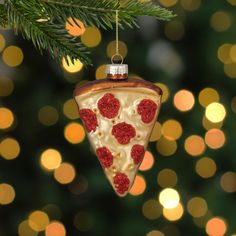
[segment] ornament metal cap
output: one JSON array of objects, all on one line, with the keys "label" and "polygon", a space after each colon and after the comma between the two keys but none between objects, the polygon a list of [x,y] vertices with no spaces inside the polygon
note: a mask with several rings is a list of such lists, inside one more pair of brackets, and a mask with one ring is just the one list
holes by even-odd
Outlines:
[{"label": "ornament metal cap", "polygon": [[126,64],[108,64],[106,67],[106,71],[107,75],[127,75],[128,73],[128,65]]}]

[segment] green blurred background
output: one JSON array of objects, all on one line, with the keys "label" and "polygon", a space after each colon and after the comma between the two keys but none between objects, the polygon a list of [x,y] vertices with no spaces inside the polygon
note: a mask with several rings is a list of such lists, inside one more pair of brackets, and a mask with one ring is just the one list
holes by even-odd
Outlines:
[{"label": "green blurred background", "polygon": [[137,20],[141,28],[120,30],[120,49],[132,75],[158,84],[164,91],[163,103],[159,117],[152,134],[148,150],[134,185],[127,197],[123,198],[117,197],[106,179],[98,162],[92,152],[81,125],[72,95],[74,88],[96,79],[104,78],[104,65],[110,62],[109,56],[113,55],[115,48],[115,31],[100,31],[93,27],[87,27],[84,33],[75,26],[70,26],[69,33],[80,36],[83,43],[90,48],[93,61],[93,67],[84,68],[79,61],[72,67],[54,60],[45,52],[43,56],[27,41],[13,34],[12,30],[2,29],[0,33],[0,213],[0,236],[33,236],[37,235],[56,236],[97,235],[95,236],[208,236],[236,235],[236,149],[235,145],[236,135],[236,30],[236,0],[207,1],[203,0],[159,0],[161,5],[175,11],[178,16],[169,22],[159,22],[149,17],[141,17]]}]

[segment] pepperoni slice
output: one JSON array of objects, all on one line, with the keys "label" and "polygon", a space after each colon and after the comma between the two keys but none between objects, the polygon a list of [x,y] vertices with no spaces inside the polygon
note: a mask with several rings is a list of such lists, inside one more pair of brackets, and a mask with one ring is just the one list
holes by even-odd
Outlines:
[{"label": "pepperoni slice", "polygon": [[123,123],[119,123],[113,126],[112,131],[112,135],[114,135],[117,140],[120,144],[128,144],[130,142],[131,138],[134,138],[136,134],[135,128],[131,125],[126,123],[127,122],[121,122]]},{"label": "pepperoni slice", "polygon": [[97,156],[101,164],[104,168],[106,168],[110,167],[113,163],[113,156],[109,149],[105,147],[101,147],[96,150],[96,152]]},{"label": "pepperoni slice", "polygon": [[153,119],[155,115],[157,108],[157,104],[151,100],[149,99],[143,99],[139,104],[137,110],[139,115],[141,115],[141,120],[145,123],[150,123]]},{"label": "pepperoni slice", "polygon": [[138,165],[139,164],[142,162],[145,152],[145,150],[143,146],[138,144],[136,144],[132,147],[131,152],[131,156],[133,159],[134,163]]},{"label": "pepperoni slice", "polygon": [[93,131],[96,131],[96,129],[98,126],[97,118],[95,113],[90,109],[81,109],[79,112],[80,117],[82,120],[86,129],[89,133]]},{"label": "pepperoni slice", "polygon": [[127,191],[128,191],[130,183],[130,181],[126,174],[122,173],[117,173],[114,178],[113,181],[117,192],[121,194],[123,194]]},{"label": "pepperoni slice", "polygon": [[113,118],[117,116],[120,108],[120,103],[118,99],[114,97],[114,95],[110,93],[106,93],[98,102],[98,108],[101,114],[105,117],[109,119]]}]

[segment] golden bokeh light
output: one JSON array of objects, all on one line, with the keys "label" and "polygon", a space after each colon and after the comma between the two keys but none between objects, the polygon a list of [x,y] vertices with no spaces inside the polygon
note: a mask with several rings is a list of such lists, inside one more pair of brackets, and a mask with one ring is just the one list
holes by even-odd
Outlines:
[{"label": "golden bokeh light", "polygon": [[175,208],[167,209],[168,208],[163,208],[163,215],[167,220],[172,221],[176,221],[180,219],[183,216],[184,210],[183,206],[180,202]]},{"label": "golden bokeh light", "polygon": [[208,146],[213,149],[217,149],[222,147],[225,143],[225,135],[223,131],[219,129],[211,129],[207,131],[205,135],[205,141]]},{"label": "golden bokeh light", "polygon": [[188,11],[193,11],[197,10],[200,6],[201,4],[201,0],[180,0],[180,2],[183,8]]},{"label": "golden bokeh light", "polygon": [[170,169],[164,169],[160,171],[157,177],[157,181],[159,185],[163,188],[168,188],[169,186],[169,188],[173,187],[177,184],[178,178],[176,172]]},{"label": "golden bokeh light", "polygon": [[78,107],[74,99],[70,99],[66,101],[63,105],[63,112],[66,117],[72,120],[77,119],[79,118]]},{"label": "golden bokeh light", "polygon": [[96,71],[96,75],[95,76],[97,80],[101,79],[105,79],[107,77],[106,70],[106,65],[102,65],[98,67]]},{"label": "golden bokeh light", "polygon": [[236,0],[227,0],[227,2],[234,6],[236,6]]},{"label": "golden bokeh light", "polygon": [[187,209],[190,215],[192,215],[194,217],[200,217],[204,216],[207,212],[208,211],[208,207],[207,203],[203,198],[199,197],[194,197],[190,199],[187,204]]},{"label": "golden bokeh light", "polygon": [[29,221],[29,226],[34,230],[38,232],[43,231],[45,230],[49,223],[49,218],[47,214],[45,212],[41,211],[36,211],[32,212],[29,216],[28,223]]},{"label": "golden bokeh light", "polygon": [[205,144],[203,138],[197,135],[191,135],[185,140],[184,147],[187,153],[192,156],[198,156],[204,153],[206,146],[205,148]]},{"label": "golden bokeh light", "polygon": [[185,33],[185,29],[184,25],[181,21],[173,20],[171,21],[166,23],[165,28],[165,32],[164,30],[166,37],[173,41],[177,41],[182,39],[184,37]]},{"label": "golden bokeh light", "polygon": [[161,125],[159,122],[156,122],[152,130],[152,131],[149,141],[152,142],[156,141],[160,139],[162,134],[161,131],[162,126]]},{"label": "golden bokeh light", "polygon": [[41,108],[38,113],[38,118],[40,123],[46,126],[51,126],[57,123],[57,122],[59,118],[58,112],[54,107],[50,106],[45,106]]},{"label": "golden bokeh light", "polygon": [[220,61],[225,64],[227,64],[232,63],[231,56],[230,58],[230,53],[232,45],[233,44],[226,43],[222,45],[218,48],[217,56]]},{"label": "golden bokeh light", "polygon": [[226,12],[222,11],[218,11],[216,12],[212,15],[210,20],[210,24],[213,29],[218,32],[222,32],[225,31],[230,28],[231,24],[231,20],[230,15]]},{"label": "golden bokeh light", "polygon": [[207,222],[206,227],[206,233],[210,236],[221,236],[225,235],[225,234],[227,230],[227,226],[224,220],[220,218],[216,217],[211,219]]},{"label": "golden bokeh light", "polygon": [[226,112],[225,107],[220,103],[214,102],[210,104],[206,107],[205,114],[206,118],[210,121],[214,123],[216,123],[220,122],[224,120],[226,115]]},{"label": "golden bokeh light", "polygon": [[77,73],[81,71],[83,67],[83,63],[78,59],[74,60],[73,64],[72,61],[70,57],[68,56],[67,55],[68,65],[65,58],[65,56],[62,60],[62,65],[65,71],[67,71],[69,73]]},{"label": "golden bokeh light", "polygon": [[11,95],[14,89],[14,85],[13,81],[9,78],[4,76],[0,76],[0,97],[5,97]]},{"label": "golden bokeh light", "polygon": [[159,141],[158,139],[156,146],[157,150],[161,155],[166,156],[170,156],[174,154],[176,152],[177,148],[177,144],[175,140],[170,140],[163,137],[162,138],[161,137]]},{"label": "golden bokeh light", "polygon": [[83,22],[78,19],[74,19],[74,20],[70,17],[66,23],[66,29],[67,29],[69,34],[73,36],[77,37],[81,35],[85,32],[85,28]]},{"label": "golden bokeh light", "polygon": [[102,37],[100,32],[98,28],[94,27],[87,27],[85,30],[85,31],[81,37],[81,40],[84,45],[88,47],[94,47],[98,46],[101,41],[101,39]]},{"label": "golden bokeh light", "polygon": [[165,208],[170,209],[176,208],[178,206],[180,199],[179,193],[174,189],[172,188],[166,188],[162,190],[159,195],[159,201],[161,205]]},{"label": "golden bokeh light", "polygon": [[[116,54],[116,41],[111,41],[107,46],[106,52],[108,57],[110,57],[110,58],[114,55]],[[119,53],[123,58],[123,59],[127,56],[128,50],[127,45],[122,41],[118,41]]]},{"label": "golden bokeh light", "polygon": [[162,103],[165,103],[168,99],[170,94],[169,89],[170,88],[166,87],[168,86],[162,83],[155,83],[156,86],[160,87],[163,93],[162,98]]},{"label": "golden bokeh light", "polygon": [[177,1],[179,0],[159,0],[159,2],[162,6],[167,7],[172,7],[177,4]]},{"label": "golden bokeh light", "polygon": [[180,111],[184,112],[188,111],[192,109],[195,103],[195,100],[193,95],[190,91],[186,90],[179,90],[174,96],[174,106]]},{"label": "golden bokeh light", "polygon": [[234,97],[233,99],[232,97],[231,104],[231,108],[234,113],[236,113],[236,97]]},{"label": "golden bokeh light", "polygon": [[76,175],[76,172],[74,166],[71,165],[71,164],[63,162],[56,170],[55,168],[54,174],[54,178],[61,184],[67,184],[71,183],[74,179]]},{"label": "golden bokeh light", "polygon": [[92,227],[94,223],[93,217],[89,212],[81,211],[79,212],[75,215],[74,220],[73,222],[75,227],[80,231],[84,232],[89,231]]},{"label": "golden bokeh light", "polygon": [[147,170],[151,169],[154,163],[154,158],[151,152],[147,151],[146,151],[142,162],[140,166],[139,165],[139,170],[143,171],[147,171]]},{"label": "golden bokeh light", "polygon": [[0,129],[7,129],[11,127],[14,121],[14,116],[11,110],[7,108],[3,107],[0,107]]},{"label": "golden bokeh light", "polygon": [[233,62],[236,62],[236,44],[232,45],[232,47],[230,49],[230,57]]},{"label": "golden bokeh light", "polygon": [[233,79],[235,79],[236,77],[236,63],[231,63],[229,64],[225,64],[224,67],[224,71],[227,76]]},{"label": "golden bokeh light", "polygon": [[16,67],[20,65],[23,61],[24,56],[22,51],[19,47],[15,46],[10,46],[4,49],[2,57],[4,62],[4,63],[10,67]]},{"label": "golden bokeh light", "polygon": [[0,52],[5,48],[6,44],[4,36],[1,34],[0,35]]},{"label": "golden bokeh light", "polygon": [[199,94],[198,98],[199,102],[202,105],[200,106],[206,107],[211,103],[215,102],[219,102],[220,96],[219,98],[219,94],[215,89],[211,88],[204,88]]},{"label": "golden bokeh light", "polygon": [[230,172],[227,172],[222,175],[220,180],[220,184],[222,188],[225,192],[230,193],[236,192],[236,173],[234,172],[228,171]]},{"label": "golden bokeh light", "polygon": [[20,146],[17,140],[16,140],[12,138],[4,138],[0,143],[0,154],[4,159],[9,160],[13,160],[13,159],[17,158],[20,153]]},{"label": "golden bokeh light", "polygon": [[55,221],[51,222],[46,228],[45,232],[45,236],[66,236],[66,230],[64,226],[61,222]]},{"label": "golden bokeh light", "polygon": [[67,141],[71,143],[72,144],[76,144],[80,143],[84,140],[85,136],[85,131],[83,127],[83,126],[78,123],[74,122],[70,122],[64,129],[64,135]]},{"label": "golden bokeh light", "polygon": [[179,139],[182,134],[183,130],[181,124],[177,121],[173,119],[171,119],[166,121],[165,121],[162,126],[162,133],[165,138],[171,140],[175,140]]},{"label": "golden bokeh light", "polygon": [[54,170],[60,166],[62,159],[61,155],[59,151],[55,149],[47,149],[41,154],[40,158],[40,162],[42,166],[43,167],[47,170],[52,171],[50,170]]},{"label": "golden bokeh light", "polygon": [[19,236],[37,236],[38,234],[38,232],[34,231],[29,225],[29,224],[28,220],[24,220],[26,221],[21,222],[18,227],[18,232]]},{"label": "golden bokeh light", "polygon": [[204,157],[197,161],[195,168],[196,172],[200,177],[205,178],[209,178],[215,175],[217,168],[217,166],[214,160],[210,158],[206,157]]},{"label": "golden bokeh light", "polygon": [[146,182],[143,176],[137,175],[135,178],[134,182],[129,192],[131,195],[136,196],[143,194],[146,188]]},{"label": "golden bokeh light", "polygon": [[2,183],[1,185],[0,183],[0,205],[7,205],[13,202],[15,198],[15,191],[13,187],[13,186],[10,185],[6,183]]},{"label": "golden bokeh light", "polygon": [[147,219],[152,220],[158,219],[160,217],[162,213],[162,207],[158,202],[158,201],[152,199],[145,201],[142,207],[142,210],[143,214]]},{"label": "golden bokeh light", "polygon": [[204,114],[202,121],[202,124],[205,129],[208,130],[215,128],[219,129],[222,128],[223,125],[223,121],[217,123],[213,123],[206,118]]},{"label": "golden bokeh light", "polygon": [[150,231],[147,235],[146,233],[146,236],[165,236],[161,231],[155,230]]}]

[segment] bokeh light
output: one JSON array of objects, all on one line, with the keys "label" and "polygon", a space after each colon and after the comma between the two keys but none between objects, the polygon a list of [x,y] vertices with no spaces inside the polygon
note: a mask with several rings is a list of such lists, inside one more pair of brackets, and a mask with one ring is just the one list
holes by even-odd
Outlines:
[{"label": "bokeh light", "polygon": [[76,144],[80,143],[84,140],[85,136],[85,131],[83,127],[83,126],[78,123],[74,122],[72,122],[67,125],[66,126],[64,130],[64,135],[67,141],[71,143],[72,144]]},{"label": "bokeh light", "polygon": [[51,222],[46,228],[45,232],[45,236],[66,236],[66,230],[64,226],[61,222],[55,221]]},{"label": "bokeh light", "polygon": [[8,46],[8,47],[4,49],[2,56],[4,63],[10,67],[14,67],[18,66],[22,63],[24,56],[22,51],[19,47],[12,45],[13,46]]},{"label": "bokeh light", "polygon": [[175,5],[176,5],[176,4],[178,0],[159,0],[159,2],[162,6],[167,7],[171,7]]},{"label": "bokeh light", "polygon": [[195,101],[193,94],[190,91],[186,90],[179,90],[174,96],[174,106],[180,111],[185,112],[191,110],[193,108]]},{"label": "bokeh light", "polygon": [[198,98],[199,102],[202,105],[200,106],[206,107],[211,103],[215,102],[219,102],[220,96],[219,98],[219,94],[215,89],[211,88],[204,88],[199,94]]},{"label": "bokeh light", "polygon": [[13,81],[9,78],[5,76],[1,76],[0,74],[0,97],[6,97],[12,94],[12,93],[14,89],[14,85]]},{"label": "bokeh light", "polygon": [[236,63],[231,63],[229,64],[225,64],[224,67],[224,71],[226,75],[230,78],[235,79],[236,77]]},{"label": "bokeh light", "polygon": [[179,194],[175,189],[171,188],[166,188],[162,190],[159,195],[159,201],[164,208],[171,209],[177,207],[178,203],[179,205],[180,198]]},{"label": "bokeh light", "polygon": [[162,138],[161,137],[159,141],[158,139],[156,146],[157,150],[161,155],[166,156],[170,156],[174,154],[176,152],[177,148],[177,144],[175,140],[170,140],[163,137]]},{"label": "bokeh light", "polygon": [[225,107],[222,104],[214,102],[210,104],[206,107],[205,115],[207,119],[214,123],[217,123],[223,121],[225,119],[226,113]]},{"label": "bokeh light", "polygon": [[170,93],[168,86],[163,83],[155,83],[156,86],[160,87],[163,93],[162,98],[162,103],[164,103],[168,100]]},{"label": "bokeh light", "polygon": [[192,156],[198,156],[204,153],[206,146],[205,148],[205,144],[203,138],[197,135],[191,135],[186,139],[184,143],[184,147],[187,153]]},{"label": "bokeh light", "polygon": [[190,199],[187,204],[187,209],[190,215],[192,215],[194,217],[201,217],[205,215],[207,213],[208,209],[207,203],[204,198],[198,197],[194,197]]},{"label": "bokeh light", "polygon": [[74,225],[79,231],[84,232],[88,231],[93,227],[94,221],[93,216],[88,212],[83,211],[79,212],[75,215],[74,220]]},{"label": "bokeh light", "polygon": [[107,77],[106,70],[106,65],[104,64],[102,65],[101,65],[97,68],[95,76],[97,80],[101,79],[105,79]]},{"label": "bokeh light", "polygon": [[163,208],[163,215],[167,220],[172,221],[176,221],[180,219],[183,215],[184,211],[183,206],[180,202],[175,208],[167,209],[168,208]]},{"label": "bokeh light", "polygon": [[197,10],[200,6],[201,4],[201,0],[180,0],[180,2],[183,8],[188,11],[193,11]]},{"label": "bokeh light", "polygon": [[152,131],[149,141],[152,142],[156,141],[160,139],[162,134],[161,131],[162,126],[161,125],[159,122],[155,122],[155,124],[152,130]]},{"label": "bokeh light", "polygon": [[223,121],[215,123],[212,122],[208,120],[205,116],[204,114],[202,121],[202,124],[205,129],[208,130],[215,128],[219,129],[222,128],[223,124]]},{"label": "bokeh light", "polygon": [[[114,55],[116,54],[116,41],[111,41],[107,46],[106,52],[108,57],[110,57],[110,58]],[[118,41],[119,53],[123,58],[123,59],[127,56],[128,50],[127,45],[122,41]]]},{"label": "bokeh light", "polygon": [[165,138],[171,140],[175,140],[179,139],[182,134],[183,130],[181,124],[177,120],[171,119],[166,121],[162,124],[162,133]]},{"label": "bokeh light", "polygon": [[165,33],[166,37],[173,41],[177,41],[182,39],[184,37],[185,33],[185,29],[184,25],[181,21],[173,20],[171,21],[166,23],[165,28]]},{"label": "bokeh light", "polygon": [[213,149],[217,149],[222,147],[225,143],[225,136],[223,131],[219,129],[211,129],[207,131],[205,135],[205,141],[208,146]]},{"label": "bokeh light", "polygon": [[131,195],[136,196],[143,194],[146,188],[146,182],[143,176],[139,175],[136,175],[134,182],[129,192]]},{"label": "bokeh light", "polygon": [[159,218],[162,214],[162,207],[157,200],[150,199],[150,200],[145,201],[142,207],[142,212],[145,217],[150,220],[154,220]]},{"label": "bokeh light", "polygon": [[0,205],[7,205],[13,202],[15,198],[15,191],[13,187],[14,186],[10,186],[12,185],[6,183],[2,183],[1,185],[0,183]]},{"label": "bokeh light", "polygon": [[4,49],[6,44],[4,36],[1,34],[0,35],[0,52]]},{"label": "bokeh light", "polygon": [[77,59],[72,62],[71,58],[68,55],[67,57],[68,65],[65,58],[62,59],[62,65],[65,71],[69,72],[70,73],[76,73],[81,71],[83,67],[83,66],[82,62],[78,59]]},{"label": "bokeh light", "polygon": [[230,57],[233,62],[236,62],[236,44],[232,45],[232,47],[230,49]]},{"label": "bokeh light", "polygon": [[40,231],[44,231],[46,227],[47,227],[49,223],[49,219],[48,215],[44,212],[40,211],[36,211],[32,212],[29,216],[29,226],[34,230],[40,232]]},{"label": "bokeh light", "polygon": [[7,129],[11,127],[14,121],[14,116],[11,110],[5,107],[0,107],[0,129]]},{"label": "bokeh light", "polygon": [[40,159],[41,165],[47,170],[53,170],[59,167],[61,163],[62,159],[61,155],[59,151],[55,149],[47,149],[41,154]]},{"label": "bokeh light", "polygon": [[231,108],[234,113],[236,113],[236,97],[234,97],[233,99],[232,97],[231,104]]},{"label": "bokeh light", "polygon": [[175,171],[170,169],[164,169],[160,171],[157,177],[157,181],[159,185],[163,188],[167,188],[170,187],[168,188],[174,187],[177,183],[178,179],[177,175]]},{"label": "bokeh light", "polygon": [[147,151],[146,151],[142,162],[140,166],[139,165],[139,170],[143,171],[147,171],[147,170],[151,169],[154,163],[154,158],[151,152]]},{"label": "bokeh light", "polygon": [[58,112],[57,112],[56,108],[55,108],[51,106],[45,106],[41,108],[38,113],[38,118],[41,124],[42,124],[46,126],[51,126],[57,123],[57,122],[59,118]]},{"label": "bokeh light", "polygon": [[227,64],[232,63],[231,56],[230,58],[230,53],[232,45],[233,44],[226,43],[224,44],[223,44],[218,48],[217,55],[218,58],[222,63]]},{"label": "bokeh light", "polygon": [[232,5],[232,6],[236,6],[236,0],[228,0],[226,1]]},{"label": "bokeh light", "polygon": [[69,119],[74,120],[79,118],[78,107],[74,99],[70,99],[66,101],[63,105],[63,112],[65,116]]},{"label": "bokeh light", "polygon": [[206,157],[204,157],[202,158],[196,162],[196,164],[195,168],[196,172],[200,177],[205,178],[209,178],[215,175],[217,168],[217,166],[214,160],[210,158]]},{"label": "bokeh light", "polygon": [[213,29],[218,32],[222,32],[228,30],[230,28],[231,24],[231,20],[230,16],[227,12],[223,11],[217,11],[212,15],[210,20],[210,24]]},{"label": "bokeh light", "polygon": [[81,40],[84,45],[88,47],[94,47],[98,46],[101,41],[101,39],[102,37],[100,32],[98,28],[94,27],[87,27],[84,32],[82,36],[81,34]]},{"label": "bokeh light", "polygon": [[230,193],[236,192],[236,173],[231,171],[229,171],[225,173],[221,176],[220,183],[220,184],[222,188],[225,192]]},{"label": "bokeh light", "polygon": [[155,230],[154,230],[150,231],[150,232],[145,235],[147,236],[165,236],[161,231]]},{"label": "bokeh light", "polygon": [[226,231],[227,231],[227,227],[225,221],[223,219],[216,217],[211,219],[207,222],[206,227],[206,231],[209,236],[221,236],[225,235]]},{"label": "bokeh light", "polygon": [[54,178],[61,184],[68,184],[72,182],[74,180],[76,173],[74,166],[71,165],[71,164],[63,162],[56,170],[55,168],[54,174]]},{"label": "bokeh light", "polygon": [[18,227],[18,232],[19,236],[37,236],[38,234],[38,232],[34,231],[29,225],[29,221],[27,220],[25,220],[21,222]]},{"label": "bokeh light", "polygon": [[20,153],[20,146],[17,140],[16,140],[12,138],[4,138],[0,143],[0,154],[4,159],[9,160],[13,160],[13,159],[17,158]]},{"label": "bokeh light", "polygon": [[81,35],[85,32],[85,28],[83,22],[78,19],[73,18],[75,19],[74,20],[70,17],[66,23],[66,29],[67,29],[69,34],[73,36],[77,37]]}]

